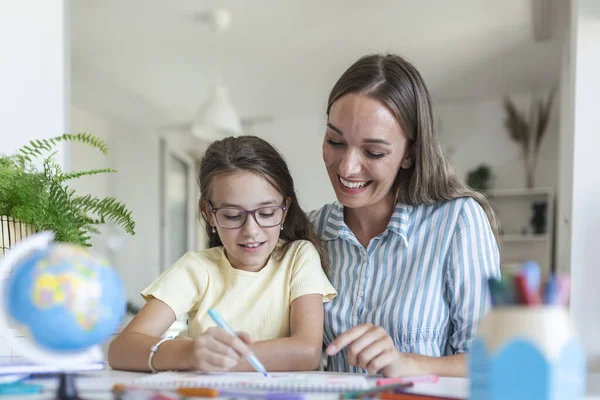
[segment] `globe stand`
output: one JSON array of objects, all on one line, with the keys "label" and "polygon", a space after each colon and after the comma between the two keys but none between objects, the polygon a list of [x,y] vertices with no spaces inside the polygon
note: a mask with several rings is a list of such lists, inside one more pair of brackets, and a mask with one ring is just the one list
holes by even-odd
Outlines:
[{"label": "globe stand", "polygon": [[77,390],[75,377],[75,373],[68,373],[64,372],[60,373],[59,380],[59,386],[56,393],[56,400],[83,400],[78,394]]}]

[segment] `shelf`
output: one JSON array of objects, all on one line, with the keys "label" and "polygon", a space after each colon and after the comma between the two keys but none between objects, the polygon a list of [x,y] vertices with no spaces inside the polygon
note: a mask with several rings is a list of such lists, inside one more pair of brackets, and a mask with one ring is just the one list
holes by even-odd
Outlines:
[{"label": "shelf", "polygon": [[500,235],[500,241],[504,243],[508,243],[523,242],[521,243],[530,242],[546,242],[549,238],[548,234],[527,234],[523,235],[519,234],[506,234],[504,235]]},{"label": "shelf", "polygon": [[506,197],[523,197],[528,196],[551,195],[554,193],[554,189],[550,187],[537,187],[539,188],[534,188],[500,189],[495,189],[487,191],[486,195],[491,198]]}]

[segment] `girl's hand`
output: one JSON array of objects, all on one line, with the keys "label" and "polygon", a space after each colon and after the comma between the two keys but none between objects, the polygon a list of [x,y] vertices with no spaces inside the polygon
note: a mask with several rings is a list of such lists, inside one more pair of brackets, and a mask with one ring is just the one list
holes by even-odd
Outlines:
[{"label": "girl's hand", "polygon": [[348,347],[347,355],[348,363],[352,366],[357,366],[368,371],[371,374],[380,373],[387,377],[395,377],[420,375],[423,374],[415,358],[410,354],[402,353],[398,352],[394,345],[393,341],[385,329],[381,327],[372,325],[371,323],[357,326],[343,333],[339,336],[327,347],[326,351],[327,355],[334,355],[346,347]]},{"label": "girl's hand", "polygon": [[239,338],[231,335],[220,328],[213,327],[209,329],[199,337],[195,339],[186,339],[190,341],[187,365],[187,369],[196,370],[205,372],[214,371],[226,371],[231,369],[237,365],[240,359],[248,357],[251,352],[249,345],[253,344],[248,334],[242,332],[238,333]]}]

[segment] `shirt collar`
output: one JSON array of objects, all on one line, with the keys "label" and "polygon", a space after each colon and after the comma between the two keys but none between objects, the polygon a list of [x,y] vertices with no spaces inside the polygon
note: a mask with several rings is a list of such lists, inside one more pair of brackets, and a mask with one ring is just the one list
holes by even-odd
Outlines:
[{"label": "shirt collar", "polygon": [[[349,236],[354,236],[353,234],[344,221],[344,208],[337,200],[333,205],[329,214],[325,228],[321,236],[324,241],[334,240],[340,237],[345,239]],[[391,231],[401,236],[406,245],[408,241],[407,234],[410,217],[414,208],[414,206],[398,203],[395,208],[389,222],[386,230]]]},{"label": "shirt collar", "polygon": [[399,203],[398,202],[388,224],[387,230],[391,231],[399,235],[407,246],[408,243],[408,228],[411,215],[415,206]]},{"label": "shirt collar", "polygon": [[325,228],[322,233],[322,239],[326,241],[334,240],[343,235],[344,236],[351,232],[345,223],[344,218],[343,211],[343,207],[340,202],[334,202],[327,218],[327,221],[325,225]]}]

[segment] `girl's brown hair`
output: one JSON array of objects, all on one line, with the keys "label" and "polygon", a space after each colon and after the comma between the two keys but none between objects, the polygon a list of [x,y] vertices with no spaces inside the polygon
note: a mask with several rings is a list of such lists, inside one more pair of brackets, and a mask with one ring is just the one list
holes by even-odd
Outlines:
[{"label": "girl's brown hair", "polygon": [[300,207],[294,186],[294,182],[287,165],[280,153],[266,141],[256,136],[239,136],[227,138],[213,142],[209,145],[201,161],[198,180],[201,195],[199,203],[200,212],[205,223],[210,247],[222,246],[222,243],[217,233],[213,233],[208,217],[202,212],[202,204],[208,203],[211,193],[211,186],[213,182],[219,175],[241,171],[252,172],[266,179],[287,199],[291,199],[280,236],[286,242],[282,248],[284,252],[294,240],[307,240],[315,246],[319,254],[323,268],[327,269],[328,261],[321,243],[316,234],[313,227],[304,211]]},{"label": "girl's brown hair", "polygon": [[442,151],[434,123],[434,115],[429,92],[420,74],[414,66],[403,58],[394,54],[375,54],[362,57],[346,70],[334,86],[329,96],[327,110],[327,116],[334,102],[346,94],[353,93],[365,95],[380,101],[392,111],[402,130],[407,136],[409,144],[409,153],[414,163],[411,168],[399,170],[393,188],[397,201],[410,205],[431,204],[437,201],[468,197],[475,199],[483,208],[488,218],[495,237],[498,242],[498,221],[490,203],[484,195],[469,188]]}]

